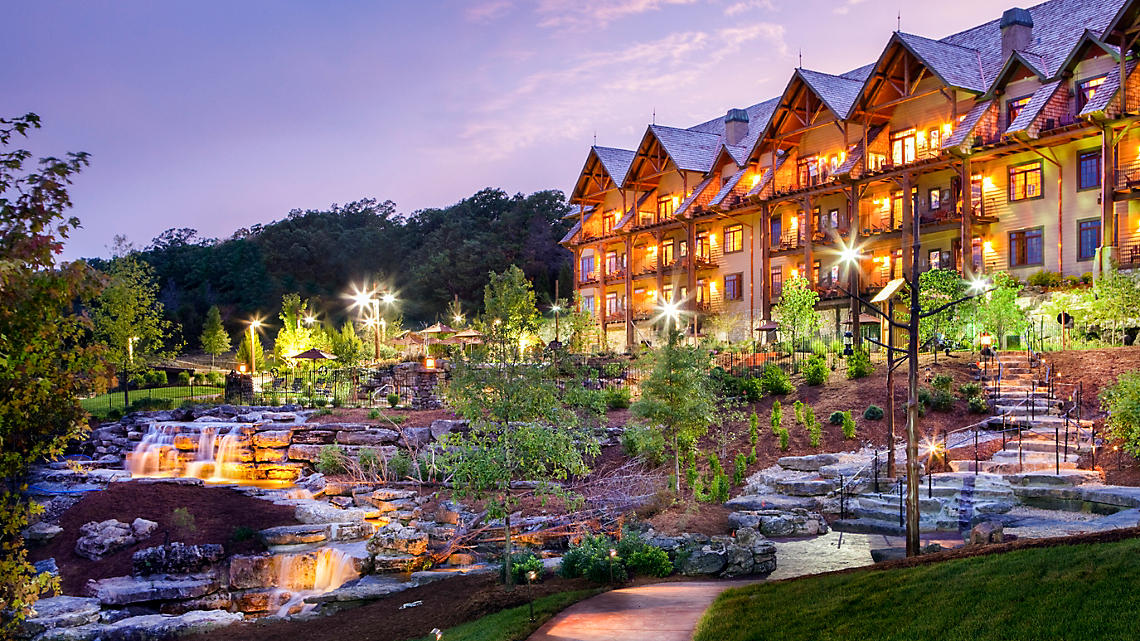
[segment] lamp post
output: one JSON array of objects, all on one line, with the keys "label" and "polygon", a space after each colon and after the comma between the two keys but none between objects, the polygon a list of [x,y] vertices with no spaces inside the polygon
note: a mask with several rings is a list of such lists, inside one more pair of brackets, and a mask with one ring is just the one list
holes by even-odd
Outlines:
[{"label": "lamp post", "polygon": [[555,304],[551,309],[554,314],[555,318],[555,342],[560,344],[559,320],[559,316],[561,309],[560,305]]},{"label": "lamp post", "polygon": [[988,377],[988,363],[990,358],[993,354],[992,346],[993,338],[988,332],[984,332],[980,335],[979,339],[981,346],[981,355],[983,356],[984,366],[984,376]]},{"label": "lamp post", "polygon": [[261,321],[257,319],[252,319],[249,324],[249,335],[250,333],[249,349],[250,371],[251,375],[256,372],[256,361],[254,341],[255,341],[255,330],[261,326]]},{"label": "lamp post", "polygon": [[609,562],[610,570],[610,580],[611,586],[614,582],[614,564],[616,560],[617,554],[616,549],[612,548],[609,551],[610,564]]},{"label": "lamp post", "polygon": [[125,369],[125,376],[123,381],[124,399],[124,407],[129,409],[129,386],[130,374],[133,367],[133,346],[139,337],[132,336],[127,338],[127,365]]},{"label": "lamp post", "polygon": [[529,619],[532,623],[535,621],[534,608],[533,587],[532,589],[533,583],[537,577],[536,571],[531,570],[526,573],[526,577],[528,582],[528,590],[531,594],[529,599],[530,613]]},{"label": "lamp post", "polygon": [[390,292],[384,292],[378,298],[375,290],[358,290],[350,296],[354,301],[353,306],[367,309],[371,311],[371,320],[366,322],[366,326],[373,327],[374,341],[374,360],[379,361],[380,344],[382,339],[386,342],[386,321],[381,317],[379,305],[382,301],[388,307],[398,299]]}]

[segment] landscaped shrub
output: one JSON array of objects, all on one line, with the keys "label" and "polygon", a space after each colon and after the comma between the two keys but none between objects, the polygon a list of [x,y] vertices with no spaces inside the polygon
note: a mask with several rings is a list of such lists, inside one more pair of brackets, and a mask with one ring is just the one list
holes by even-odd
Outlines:
[{"label": "landscaped shrub", "polygon": [[155,398],[143,397],[132,401],[130,407],[130,411],[155,411],[172,409],[174,405],[174,399],[168,398]]},{"label": "landscaped shrub", "polygon": [[622,556],[629,571],[636,575],[659,577],[666,577],[673,573],[674,567],[665,550],[646,543],[642,546]]},{"label": "landscaped shrub", "polygon": [[622,378],[625,368],[621,363],[605,363],[602,367],[602,376],[611,379]]},{"label": "landscaped shrub", "polygon": [[387,396],[387,401],[390,407],[394,408],[399,405],[400,399],[399,394],[395,393],[389,393]]},{"label": "landscaped shrub", "polygon": [[782,408],[781,404],[778,400],[773,403],[771,410],[771,416],[770,420],[771,424],[771,428],[774,436],[779,436],[780,431],[782,428]]},{"label": "landscaped shrub", "polygon": [[577,545],[571,545],[562,558],[559,574],[567,578],[585,577],[596,583],[624,582],[628,577],[625,565],[617,554],[615,542],[605,535],[585,535]]},{"label": "landscaped shrub", "polygon": [[785,451],[789,449],[789,445],[790,435],[787,429],[781,427],[778,436],[780,449]]},{"label": "landscaped shrub", "polygon": [[917,398],[920,408],[920,410],[931,405],[932,399],[932,394],[930,390],[926,388],[918,388]]},{"label": "landscaped shrub", "polygon": [[985,398],[981,396],[973,396],[968,399],[968,409],[970,413],[979,414],[987,413],[989,410],[989,405]]},{"label": "landscaped shrub", "polygon": [[848,379],[856,379],[866,377],[873,373],[874,369],[870,359],[869,353],[864,349],[856,349],[852,355],[847,358],[847,370],[846,375]]},{"label": "landscaped shrub", "polygon": [[959,386],[958,391],[961,396],[967,400],[982,396],[982,388],[980,384],[975,382],[970,382]]},{"label": "landscaped shrub", "polygon": [[220,387],[224,385],[225,381],[223,374],[219,372],[210,372],[206,374],[206,379],[209,385]]},{"label": "landscaped shrub", "polygon": [[168,384],[168,379],[166,371],[162,370],[151,370],[145,374],[147,386],[152,387],[164,386]]},{"label": "landscaped shrub", "polygon": [[803,372],[805,384],[813,386],[824,384],[827,380],[830,372],[827,364],[826,357],[817,354],[809,357],[804,366]]},{"label": "landscaped shrub", "polygon": [[383,465],[383,460],[373,448],[366,447],[360,450],[358,457],[358,464],[362,472],[372,475],[377,475],[382,471]]},{"label": "landscaped shrub", "polygon": [[325,408],[328,404],[328,399],[325,397],[318,397],[313,399],[313,404],[318,408]]},{"label": "landscaped shrub", "polygon": [[315,467],[320,472],[327,475],[344,473],[347,469],[346,462],[346,456],[343,449],[338,445],[324,445],[319,452]]},{"label": "landscaped shrub", "polygon": [[796,423],[802,425],[806,425],[804,416],[803,412],[805,405],[802,401],[796,400],[793,405],[794,413],[796,419]]},{"label": "landscaped shrub", "polygon": [[1140,372],[1128,372],[1120,375],[1115,383],[1102,389],[1099,395],[1101,407],[1108,412],[1107,426],[1110,436],[1121,443],[1124,451],[1134,456],[1140,456]]},{"label": "landscaped shrub", "polygon": [[812,447],[820,447],[822,436],[822,426],[816,418],[813,407],[805,406],[803,411],[805,427],[809,434],[809,442]]},{"label": "landscaped shrub", "polygon": [[128,379],[128,385],[133,388],[142,388],[147,386],[147,378],[146,373],[140,372],[131,375]]},{"label": "landscaped shrub", "polygon": [[607,407],[612,410],[629,408],[631,403],[631,398],[630,391],[625,388],[613,388],[605,391],[604,395]]},{"label": "landscaped shrub", "polygon": [[379,410],[374,408],[369,411],[368,418],[371,420],[375,420],[380,418],[381,414]]},{"label": "landscaped shrub", "polygon": [[630,457],[639,457],[655,467],[661,464],[665,461],[665,439],[662,431],[643,425],[628,425],[622,436],[623,451]]},{"label": "landscaped shrub", "polygon": [[191,376],[189,372],[184,371],[180,371],[177,375],[177,381],[179,385],[183,386],[187,386],[191,384]]},{"label": "landscaped shrub", "polygon": [[731,398],[743,398],[749,402],[757,402],[762,398],[763,394],[761,383],[758,379],[751,377],[739,377],[728,373],[722,368],[718,367],[713,369],[710,375],[714,382],[724,396]]},{"label": "landscaped shrub", "polygon": [[171,514],[171,526],[184,536],[196,531],[195,516],[185,507],[178,507],[173,510]]},{"label": "landscaped shrub", "polygon": [[733,484],[737,486],[742,485],[747,472],[748,458],[744,453],[738,453],[735,458],[734,465]]},{"label": "landscaped shrub", "polygon": [[788,376],[783,370],[773,363],[768,363],[764,367],[761,373],[760,380],[760,387],[765,394],[772,395],[782,395],[790,393],[793,389],[793,387]]},{"label": "landscaped shrub", "polygon": [[407,450],[399,449],[396,454],[389,459],[388,464],[389,479],[403,479],[407,477],[411,474],[413,466],[413,460]]},{"label": "landscaped shrub", "polygon": [[850,411],[842,411],[841,429],[843,434],[846,439],[855,439],[856,435],[856,423]]},{"label": "landscaped shrub", "polygon": [[870,404],[863,413],[863,417],[868,420],[881,420],[884,415],[883,409],[876,405]]},{"label": "landscaped shrub", "polygon": [[931,385],[935,390],[950,392],[953,383],[953,379],[950,375],[941,374],[933,377]]},{"label": "landscaped shrub", "polygon": [[931,409],[941,412],[947,412],[952,410],[954,398],[951,392],[940,389],[936,389],[931,397],[930,404]]},{"label": "landscaped shrub", "polygon": [[1027,285],[1047,288],[1058,287],[1065,281],[1060,273],[1047,270],[1042,270],[1030,275],[1027,279]]},{"label": "landscaped shrub", "polygon": [[207,376],[203,373],[195,373],[192,378],[193,384],[198,385],[204,385],[207,381]]},{"label": "landscaped shrub", "polygon": [[842,424],[844,415],[844,412],[838,410],[831,413],[829,417],[829,422],[831,425],[838,426]]},{"label": "landscaped shrub", "polygon": [[758,444],[759,437],[758,430],[758,415],[753,411],[749,420],[749,440],[751,447],[751,451],[746,460],[747,464],[751,464],[755,463],[757,459],[756,448]]},{"label": "landscaped shrub", "polygon": [[[532,583],[527,574],[533,572],[535,577],[534,582],[539,582],[543,579],[544,568],[542,560],[531,551],[514,551],[511,556],[512,573],[515,584],[528,584]],[[500,581],[506,582],[506,557],[504,556],[500,563]]]},{"label": "landscaped shrub", "polygon": [[575,383],[571,383],[566,386],[562,401],[571,408],[584,410],[598,417],[604,417],[608,406],[606,394],[603,390],[592,390]]}]

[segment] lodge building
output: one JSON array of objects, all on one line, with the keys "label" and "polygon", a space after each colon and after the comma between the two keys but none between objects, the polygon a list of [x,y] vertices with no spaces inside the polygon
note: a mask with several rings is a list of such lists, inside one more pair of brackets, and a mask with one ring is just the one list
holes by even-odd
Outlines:
[{"label": "lodge building", "polygon": [[[662,302],[675,301],[687,310],[691,333],[712,315],[737,319],[729,334],[734,341],[757,336],[766,326],[785,279],[806,276],[836,324],[849,318],[849,300],[839,287],[871,292],[910,269],[913,217],[919,218],[921,249],[915,257],[921,269],[954,268],[968,277],[1005,270],[1023,279],[1042,269],[1069,275],[1097,273],[1107,265],[1140,266],[1140,110],[1140,74],[1135,73],[1140,29],[1140,0],[1053,0],[1028,9],[1012,8],[993,21],[938,40],[895,31],[874,63],[837,75],[796,68],[780,96],[688,128],[649,125],[635,150],[592,146],[570,196],[574,226],[561,242],[574,253],[574,280],[583,306],[594,314],[612,348],[653,340]],[[842,247],[858,247],[857,269],[849,269],[839,258]]]}]

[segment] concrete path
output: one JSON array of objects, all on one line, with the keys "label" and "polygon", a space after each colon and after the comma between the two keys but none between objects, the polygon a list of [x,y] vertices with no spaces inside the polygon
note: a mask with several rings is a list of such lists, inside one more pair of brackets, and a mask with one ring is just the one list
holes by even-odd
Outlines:
[{"label": "concrete path", "polygon": [[529,641],[687,641],[692,637],[695,626],[704,612],[721,592],[729,588],[746,585],[754,581],[707,581],[666,583],[610,591],[575,604],[556,616],[529,637]]}]

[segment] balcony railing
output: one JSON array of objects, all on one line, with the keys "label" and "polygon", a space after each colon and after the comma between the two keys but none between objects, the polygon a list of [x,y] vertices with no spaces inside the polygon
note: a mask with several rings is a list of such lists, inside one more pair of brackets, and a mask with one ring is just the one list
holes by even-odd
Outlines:
[{"label": "balcony railing", "polygon": [[1119,166],[1115,171],[1115,189],[1124,191],[1140,189],[1140,159]]},{"label": "balcony railing", "polygon": [[580,284],[584,285],[591,284],[596,284],[598,281],[598,277],[596,272],[589,272],[583,273],[580,277]]}]

